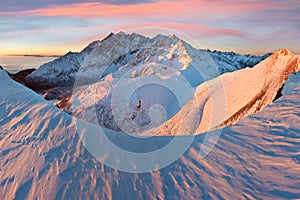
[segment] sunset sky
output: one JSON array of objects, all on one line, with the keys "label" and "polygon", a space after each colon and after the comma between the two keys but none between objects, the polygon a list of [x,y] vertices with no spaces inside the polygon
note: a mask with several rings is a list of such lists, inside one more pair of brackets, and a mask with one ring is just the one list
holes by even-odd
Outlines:
[{"label": "sunset sky", "polygon": [[[300,4],[299,0],[246,0],[242,1],[234,0],[223,1],[219,0],[177,0],[173,1],[165,0],[127,0],[123,1],[119,0],[106,1],[101,0],[0,0],[0,55],[23,54],[63,54],[69,51],[79,51],[92,41],[97,39],[101,39],[111,32],[123,31],[128,32],[139,32],[149,36],[155,35],[152,30],[157,30],[157,34],[162,30],[167,30],[182,33],[194,39],[205,48],[258,54],[274,51],[279,48],[287,48],[296,53],[300,53]],[[148,28],[157,27],[154,29]]]}]

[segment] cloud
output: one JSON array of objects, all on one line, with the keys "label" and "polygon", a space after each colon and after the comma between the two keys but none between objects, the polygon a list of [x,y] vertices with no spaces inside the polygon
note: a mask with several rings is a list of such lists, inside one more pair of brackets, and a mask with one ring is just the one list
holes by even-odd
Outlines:
[{"label": "cloud", "polygon": [[23,1],[17,0],[1,0],[0,3],[0,12],[15,12],[29,10],[44,8],[51,7],[54,5],[59,5],[57,6],[74,4],[85,3],[92,3],[90,2],[97,3],[101,3],[109,5],[124,5],[137,4],[150,3],[154,1],[155,0],[21,0]]},{"label": "cloud", "polygon": [[[226,1],[216,0],[211,1],[205,0],[179,0],[175,1],[131,0],[124,0],[126,1],[116,0],[107,1],[101,0],[67,0],[57,1],[45,0],[41,1],[31,0],[23,0],[29,3],[16,3],[17,0],[1,0],[0,7],[0,15],[18,15],[47,16],[49,17],[58,16],[91,19],[95,18],[118,19],[130,19],[134,18],[139,20],[152,19],[176,20],[205,21],[208,23],[218,23],[223,20],[228,23],[241,21],[246,22],[250,22],[259,17],[263,19],[255,20],[262,23],[266,20],[281,21],[287,18],[299,19],[300,4],[292,0],[282,1],[276,0],[272,1],[266,0],[262,1],[252,0],[239,1],[235,0]],[[18,6],[27,6],[29,9],[23,9],[18,11],[14,10],[4,10],[7,8],[18,8]],[[5,4],[11,4],[14,6],[5,6]]]},{"label": "cloud", "polygon": [[37,35],[45,41],[50,37],[54,38],[52,42],[58,40],[58,43],[67,43],[71,40],[80,43],[81,47],[97,35],[104,35],[112,31],[125,30],[143,27],[160,27],[179,31],[197,39],[203,39],[212,43],[207,44],[239,45],[245,45],[240,48],[250,48],[246,45],[258,44],[255,46],[264,45],[261,48],[271,47],[272,42],[282,46],[294,43],[295,49],[299,43],[298,33],[300,32],[300,5],[297,0],[243,0],[245,1],[233,0],[226,1],[220,0],[144,0],[140,1],[136,0],[113,0],[109,1],[99,0],[45,0],[41,1],[33,0],[0,0],[0,43],[2,44],[10,37],[17,41],[25,37],[24,35],[36,35],[31,38],[27,39],[28,37],[22,40],[25,44],[27,40],[33,43]]}]

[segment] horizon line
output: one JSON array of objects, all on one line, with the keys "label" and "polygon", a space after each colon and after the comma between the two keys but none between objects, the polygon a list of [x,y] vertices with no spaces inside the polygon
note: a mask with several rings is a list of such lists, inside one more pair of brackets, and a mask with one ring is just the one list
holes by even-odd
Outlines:
[{"label": "horizon line", "polygon": [[[74,53],[79,53],[80,51],[80,50],[78,51],[69,51],[65,53],[61,54],[32,54],[28,53],[22,54],[0,54],[0,56],[15,57],[42,57],[40,58],[47,57],[60,57],[65,55],[71,52]],[[256,52],[256,53],[252,51],[244,52],[240,52],[235,50],[223,49],[218,49],[202,48],[204,49],[199,49],[202,50],[209,51],[213,52],[214,51],[226,53],[232,52],[235,53],[242,55],[248,55],[246,54],[255,55],[263,55],[271,53],[273,53],[279,49],[269,52]],[[296,52],[290,51],[293,53],[298,55],[298,53]]]},{"label": "horizon line", "polygon": [[1,56],[14,57],[60,57],[64,55],[62,54],[6,54]]}]

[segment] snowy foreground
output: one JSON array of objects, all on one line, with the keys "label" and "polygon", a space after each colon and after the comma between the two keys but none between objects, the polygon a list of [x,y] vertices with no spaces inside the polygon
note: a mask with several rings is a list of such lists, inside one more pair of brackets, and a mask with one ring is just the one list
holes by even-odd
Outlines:
[{"label": "snowy foreground", "polygon": [[[26,197],[30,199],[120,199],[171,199],[207,199],[211,198],[240,199],[293,199],[300,198],[300,154],[299,150],[300,140],[300,87],[296,88],[291,94],[286,95],[267,107],[261,112],[240,121],[234,126],[224,128],[215,146],[206,157],[201,157],[199,152],[205,152],[210,141],[215,139],[213,133],[202,134],[193,138],[189,136],[181,137],[182,141],[191,139],[195,139],[185,153],[167,167],[147,173],[128,173],[116,170],[106,166],[92,155],[85,147],[76,130],[76,119],[60,110],[29,89],[11,80],[4,71],[0,69],[0,199],[22,199]],[[142,139],[138,142],[124,134],[112,131],[108,131],[117,146],[128,148],[133,152],[143,152],[147,146],[143,140],[147,140],[147,144],[152,147],[162,144],[166,144],[175,138],[170,136],[155,137]],[[111,152],[107,152],[106,156],[122,162],[127,158],[119,158]],[[126,164],[130,167],[140,165],[134,160],[128,160]],[[81,122],[82,126],[91,126],[86,122]]]}]

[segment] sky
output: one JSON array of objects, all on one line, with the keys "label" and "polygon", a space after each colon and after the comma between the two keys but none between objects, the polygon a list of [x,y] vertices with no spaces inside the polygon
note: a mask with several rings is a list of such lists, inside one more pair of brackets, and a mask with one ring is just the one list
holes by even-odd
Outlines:
[{"label": "sky", "polygon": [[0,0],[0,55],[38,54],[43,55],[60,55],[72,51],[79,51],[92,41],[103,38],[111,32],[123,31],[129,33],[134,32],[141,33],[147,36],[153,36],[159,33],[176,33],[188,36],[204,48],[243,53],[261,54],[275,51],[280,48],[287,48],[296,53],[300,54],[300,0],[243,0],[229,0],[225,1],[217,0],[124,0],[39,0]]}]

